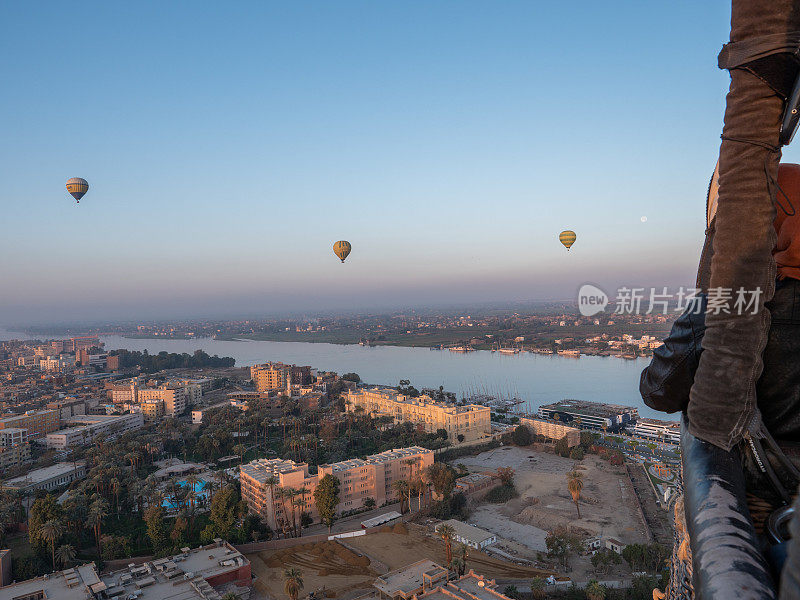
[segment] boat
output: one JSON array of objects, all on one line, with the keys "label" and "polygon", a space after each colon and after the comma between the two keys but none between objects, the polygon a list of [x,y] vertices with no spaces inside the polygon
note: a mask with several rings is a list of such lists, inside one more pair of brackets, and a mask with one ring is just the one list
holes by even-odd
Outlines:
[{"label": "boat", "polygon": [[517,348],[501,348],[498,350],[500,353],[509,354],[517,354],[521,351]]},{"label": "boat", "polygon": [[580,351],[576,349],[569,349],[565,350],[558,350],[558,355],[567,356],[579,357],[580,355]]}]

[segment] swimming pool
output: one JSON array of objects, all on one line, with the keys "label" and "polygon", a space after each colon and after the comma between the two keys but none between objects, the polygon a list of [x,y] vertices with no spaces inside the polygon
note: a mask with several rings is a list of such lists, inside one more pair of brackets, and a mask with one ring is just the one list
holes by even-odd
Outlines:
[{"label": "swimming pool", "polygon": [[[204,488],[207,483],[203,480],[199,480],[192,486],[195,493],[195,506],[199,503],[205,503],[208,499],[208,493]],[[163,501],[162,506],[167,509],[173,510],[177,510],[177,507],[170,496]],[[185,480],[177,481],[177,486],[181,487],[185,487],[188,485]],[[169,488],[166,488],[165,494],[169,495]]]}]

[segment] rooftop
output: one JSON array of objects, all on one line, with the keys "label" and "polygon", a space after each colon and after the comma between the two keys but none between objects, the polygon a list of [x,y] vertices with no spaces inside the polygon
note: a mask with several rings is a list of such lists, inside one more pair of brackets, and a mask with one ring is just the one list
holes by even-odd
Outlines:
[{"label": "rooftop", "polygon": [[447,579],[448,570],[428,559],[419,561],[401,569],[396,570],[377,578],[373,584],[378,590],[392,598],[401,595],[408,597],[423,589],[423,582],[428,583]]},{"label": "rooftop", "polygon": [[476,404],[471,404],[462,406],[449,402],[438,401],[424,394],[414,398],[401,394],[393,389],[388,389],[375,387],[368,390],[349,391],[348,394],[359,394],[367,391],[372,394],[377,394],[389,401],[418,406],[436,406],[454,414],[463,413],[473,411],[490,411],[490,407]]},{"label": "rooftop", "polygon": [[478,544],[494,536],[494,534],[479,528],[454,519],[450,519],[442,523],[442,525],[447,525],[453,528],[457,536],[470,541],[471,542]]},{"label": "rooftop", "polygon": [[571,399],[565,399],[558,402],[541,406],[542,409],[560,410],[566,412],[576,412],[588,415],[603,417],[610,417],[627,413],[638,413],[637,407],[621,405],[602,403]]},{"label": "rooftop", "polygon": [[47,467],[31,471],[25,475],[11,479],[5,482],[4,485],[10,487],[25,487],[32,484],[36,484],[45,481],[64,475],[71,474],[76,470],[76,465],[79,469],[86,465],[82,460],[75,463],[71,462],[63,462]]},{"label": "rooftop", "polygon": [[509,600],[508,598],[496,590],[496,584],[494,580],[488,580],[481,575],[476,574],[471,569],[470,572],[456,580],[448,583],[423,594],[418,595],[419,600]]}]

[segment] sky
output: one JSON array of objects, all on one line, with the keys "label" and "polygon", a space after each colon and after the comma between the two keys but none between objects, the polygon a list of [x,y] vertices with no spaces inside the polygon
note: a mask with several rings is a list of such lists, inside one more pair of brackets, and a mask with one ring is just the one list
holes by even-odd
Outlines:
[{"label": "sky", "polygon": [[[728,75],[716,67],[716,56],[729,31],[730,5],[724,1],[655,3],[414,1],[340,2],[5,2],[0,5],[3,133],[0,137],[0,323],[253,316],[281,312],[573,298],[580,284],[664,286],[692,285],[704,231],[704,194],[717,156]],[[75,176],[89,180],[90,190],[78,206],[67,193],[64,181]],[[352,256],[342,265],[330,249],[339,238],[352,242]],[[578,232],[570,253],[556,239],[563,228]],[[800,162],[800,150],[790,146],[783,158]]]}]

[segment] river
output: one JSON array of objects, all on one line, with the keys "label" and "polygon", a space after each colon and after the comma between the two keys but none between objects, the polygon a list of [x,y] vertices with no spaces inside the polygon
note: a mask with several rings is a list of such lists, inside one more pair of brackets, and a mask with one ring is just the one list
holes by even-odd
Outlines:
[{"label": "river", "polygon": [[[582,356],[578,358],[527,353],[512,355],[482,351],[459,353],[421,348],[384,346],[370,347],[316,343],[259,341],[225,341],[206,338],[191,340],[147,339],[131,339],[118,336],[102,336],[106,350],[123,348],[156,353],[160,351],[193,353],[197,349],[221,356],[232,356],[240,367],[271,361],[313,366],[321,370],[358,373],[364,382],[396,386],[400,379],[409,379],[416,388],[442,386],[458,395],[483,392],[495,395],[516,396],[528,403],[531,409],[565,398],[572,398],[637,406],[642,416],[675,419],[644,406],[638,393],[640,371],[649,363],[646,359],[629,360],[613,357]],[[0,329],[0,339],[27,339],[25,335]]]}]

